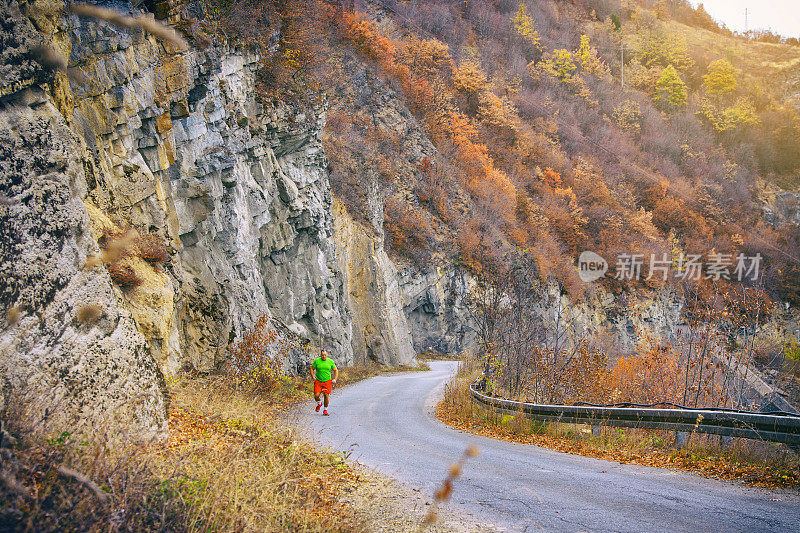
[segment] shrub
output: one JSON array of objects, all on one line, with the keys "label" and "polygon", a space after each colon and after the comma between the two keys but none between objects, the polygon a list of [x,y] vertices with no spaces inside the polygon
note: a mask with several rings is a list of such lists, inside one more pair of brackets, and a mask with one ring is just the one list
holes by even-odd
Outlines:
[{"label": "shrub", "polygon": [[406,205],[401,201],[391,196],[385,203],[384,212],[385,221],[384,226],[387,236],[387,240],[392,249],[417,261],[424,259],[429,253],[429,245],[433,238],[433,232],[428,221],[424,217],[422,211],[411,206]]},{"label": "shrub", "polygon": [[229,350],[229,358],[226,364],[227,373],[231,380],[233,388],[257,394],[267,395],[275,392],[283,382],[282,361],[277,352],[278,344],[278,332],[270,326],[270,319],[268,315],[261,316],[251,329],[237,342]]},{"label": "shrub", "polygon": [[123,289],[126,290],[132,289],[138,286],[143,282],[131,266],[119,260],[106,265],[107,270],[113,282]]},{"label": "shrub", "polygon": [[22,445],[13,448],[4,448],[0,463],[3,473],[0,483],[0,498],[3,502],[0,512],[0,531],[150,531],[185,530],[192,521],[191,497],[190,479],[176,475],[171,479],[158,478],[156,461],[146,455],[141,448],[103,442],[79,442],[66,431],[46,441],[25,438]]},{"label": "shrub", "polygon": [[150,263],[162,263],[167,262],[170,258],[170,253],[162,238],[155,234],[145,235],[134,239],[133,243],[136,249],[135,255],[144,260]]},{"label": "shrub", "polygon": [[545,185],[549,187],[554,189],[560,187],[562,183],[561,176],[558,172],[547,166],[543,172],[541,178]]},{"label": "shrub", "polygon": [[628,100],[614,107],[612,115],[613,120],[621,129],[627,133],[638,134],[641,128],[642,115],[640,105],[636,102],[632,100]]}]

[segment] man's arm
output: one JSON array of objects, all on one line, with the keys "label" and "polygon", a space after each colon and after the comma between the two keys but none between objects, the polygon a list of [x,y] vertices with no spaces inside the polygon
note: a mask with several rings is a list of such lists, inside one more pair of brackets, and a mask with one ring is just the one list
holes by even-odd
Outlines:
[{"label": "man's arm", "polygon": [[312,362],[312,364],[309,368],[310,368],[310,373],[313,380],[316,380],[315,369]]},{"label": "man's arm", "polygon": [[334,374],[333,381],[334,383],[337,381],[338,377],[338,368],[336,367],[334,367]]}]

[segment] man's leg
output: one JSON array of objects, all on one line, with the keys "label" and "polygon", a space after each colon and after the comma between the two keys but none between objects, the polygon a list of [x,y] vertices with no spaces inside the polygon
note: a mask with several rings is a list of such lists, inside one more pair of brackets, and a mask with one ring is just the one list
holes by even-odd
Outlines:
[{"label": "man's leg", "polygon": [[324,403],[324,407],[327,408],[329,404],[329,396],[327,392],[323,392]]}]

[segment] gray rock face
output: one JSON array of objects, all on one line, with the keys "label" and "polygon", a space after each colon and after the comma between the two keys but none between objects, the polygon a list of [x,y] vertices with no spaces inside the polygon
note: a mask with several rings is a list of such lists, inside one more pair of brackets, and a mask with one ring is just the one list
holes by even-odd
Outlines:
[{"label": "gray rock face", "polygon": [[[558,313],[565,317],[562,322],[569,325],[569,336],[574,339],[597,339],[605,337],[623,352],[633,351],[638,343],[640,332],[647,330],[665,339],[674,339],[683,332],[681,313],[682,303],[676,294],[664,290],[648,297],[640,295],[627,305],[622,305],[610,294],[599,289],[591,299],[573,304],[566,295],[560,295],[557,286],[548,288],[548,297],[540,303],[538,313],[552,322]],[[404,310],[412,335],[414,348],[417,353],[432,350],[447,354],[456,354],[476,346],[476,323],[466,303],[473,282],[468,274],[455,268],[440,268],[424,271],[412,266],[401,268],[399,276],[400,288],[404,298]]]},{"label": "gray rock face", "polygon": [[[0,414],[45,432],[54,429],[126,431],[162,437],[167,431],[163,375],[187,367],[208,371],[221,363],[229,345],[265,314],[278,337],[273,344],[283,355],[286,370],[301,371],[308,353],[306,340],[326,347],[341,365],[353,363],[350,316],[334,249],[332,202],[319,135],[325,117],[323,108],[302,110],[282,102],[264,107],[255,101],[254,75],[259,58],[220,46],[180,53],[140,32],[119,30],[101,22],[39,13],[12,2],[1,5],[2,76],[0,110],[0,303],[7,319],[0,330]],[[138,286],[122,291],[101,265],[86,268],[87,257],[99,254],[98,242],[104,232],[128,229],[157,237],[167,245],[172,258],[160,267],[133,256],[125,259],[139,279]],[[45,41],[40,31],[47,31],[55,49],[69,58],[70,68],[81,74],[71,82],[39,66],[31,50]]]},{"label": "gray rock face", "polygon": [[1,416],[12,418],[22,430],[88,432],[117,431],[121,428],[145,437],[163,437],[167,429],[162,376],[143,337],[137,330],[131,315],[121,307],[119,291],[114,289],[106,269],[84,269],[87,256],[98,249],[90,233],[87,214],[81,198],[86,188],[80,145],[43,90],[35,86],[7,95],[0,104],[0,303],[7,316],[0,333],[0,372],[3,396]]},{"label": "gray rock face", "polygon": [[[160,235],[176,251],[164,277],[156,287],[135,289],[125,298],[161,366],[169,373],[187,365],[205,372],[220,364],[228,346],[265,313],[286,324],[291,331],[326,348],[340,364],[353,362],[348,310],[336,264],[329,185],[319,135],[325,117],[323,109],[304,110],[282,103],[264,107],[255,100],[255,75],[260,58],[221,46],[173,54],[151,37],[72,17],[69,21],[73,66],[85,75],[86,83],[72,85],[75,125],[94,154],[94,180],[89,189],[89,201],[119,226],[133,226],[139,233]],[[286,361],[293,369],[300,361]]]},{"label": "gray rock face", "polygon": [[415,361],[415,352],[410,329],[403,307],[404,301],[397,270],[384,249],[382,236],[360,223],[353,220],[342,203],[337,200],[334,205],[336,247],[337,255],[349,306],[352,312],[352,341],[356,362],[363,363],[371,361],[384,365],[412,365]]},{"label": "gray rock face", "polygon": [[400,289],[404,296],[404,311],[410,327],[415,351],[421,353],[430,350],[448,354],[457,354],[474,346],[476,339],[476,327],[464,300],[468,294],[470,281],[467,275],[452,268],[436,268],[426,272],[409,266],[402,269],[400,273]]},{"label": "gray rock face", "polygon": [[783,190],[772,184],[766,184],[758,191],[760,197],[763,216],[766,222],[775,226],[780,226],[786,224],[800,224],[800,193],[796,192]]}]

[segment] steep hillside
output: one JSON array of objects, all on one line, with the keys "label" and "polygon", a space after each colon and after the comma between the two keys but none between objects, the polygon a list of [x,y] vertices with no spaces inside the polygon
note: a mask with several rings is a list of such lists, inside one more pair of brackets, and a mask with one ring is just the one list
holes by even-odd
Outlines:
[{"label": "steep hillside", "polygon": [[[379,115],[386,112],[381,97],[367,103],[364,90],[354,96],[341,89],[341,79],[350,87],[365,85],[340,72],[357,70],[333,40],[332,109],[342,108],[352,121],[331,121],[330,159],[343,159],[333,181],[356,206],[362,200],[347,192],[358,179],[348,174],[346,138],[358,139],[351,145],[370,148],[372,173],[387,192],[386,227],[395,250],[413,259],[443,239],[451,246],[450,255],[466,263],[486,262],[493,253],[519,246],[534,249],[544,274],[556,276],[577,297],[586,288],[574,278],[573,264],[580,252],[589,249],[611,258],[623,254],[717,253],[764,255],[767,285],[774,296],[794,300],[795,232],[793,225],[766,225],[761,216],[762,179],[784,185],[795,179],[799,162],[794,159],[798,131],[797,110],[782,104],[787,85],[764,86],[763,80],[789,74],[799,51],[791,45],[747,42],[683,24],[633,3],[500,2],[438,2],[412,6],[379,1],[365,4],[365,12],[342,15],[336,22],[342,38],[393,83],[438,152],[413,150],[406,129],[394,129]],[[679,96],[668,93],[666,73],[673,65]],[[621,88],[620,50],[625,44],[626,86]],[[730,76],[727,88],[714,92],[714,76]],[[621,30],[616,30],[609,13],[622,18]]]},{"label": "steep hillside", "polygon": [[[280,23],[279,47],[263,71],[271,93],[302,99],[323,90],[331,111],[323,139],[335,192],[355,217],[384,237],[395,259],[415,271],[462,269],[478,280],[469,301],[479,309],[472,324],[485,351],[496,352],[504,378],[516,383],[539,347],[567,366],[577,345],[592,346],[581,358],[590,367],[599,352],[613,368],[618,358],[635,351],[635,359],[620,367],[619,390],[593,393],[638,395],[633,376],[653,353],[675,354],[657,360],[683,379],[681,398],[700,402],[698,390],[717,391],[704,399],[745,404],[744,389],[760,390],[760,403],[771,390],[751,381],[751,361],[786,361],[798,276],[796,192],[798,127],[797,110],[782,98],[791,84],[765,83],[765,78],[790,78],[797,51],[792,45],[749,41],[728,34],[702,13],[682,3],[614,2],[453,2],[402,3],[384,2],[257,3],[266,18]],[[609,263],[609,273],[596,282],[583,282],[575,265],[583,251],[593,251]],[[253,44],[258,25],[244,27],[222,10],[221,26]],[[511,314],[491,294],[511,295]],[[704,336],[702,353],[694,352],[695,335]],[[704,374],[709,349],[715,370]],[[737,399],[727,396],[733,382],[737,384]],[[233,2],[242,9],[253,2]]]}]

